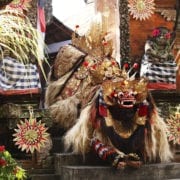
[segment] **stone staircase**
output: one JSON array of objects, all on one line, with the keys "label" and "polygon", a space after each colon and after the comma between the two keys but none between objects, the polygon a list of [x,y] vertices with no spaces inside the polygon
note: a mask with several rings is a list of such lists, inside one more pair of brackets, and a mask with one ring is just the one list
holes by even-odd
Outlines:
[{"label": "stone staircase", "polygon": [[133,169],[117,170],[110,168],[112,167],[100,166],[63,166],[62,169],[62,176],[61,174],[62,179],[67,180],[95,180],[93,179],[102,180],[110,179],[117,180],[121,179],[124,180],[152,180],[163,179],[161,180],[170,179],[180,179],[180,174],[179,172],[180,166],[176,164],[169,164],[163,165],[157,164],[159,165],[146,165],[141,168],[137,170]]},{"label": "stone staircase", "polygon": [[55,138],[53,150],[52,154],[53,160],[52,167],[45,168],[41,169],[34,169],[28,172],[30,175],[28,180],[97,180],[104,180],[108,179],[119,180],[119,179],[126,180],[145,180],[143,179],[150,180],[175,180],[180,179],[180,162],[175,162],[164,164],[147,164],[142,166],[141,168],[137,169],[128,168],[123,170],[117,170],[113,168],[108,164],[104,162],[97,157],[91,153],[87,154],[84,159],[81,155],[77,155],[70,153],[64,153],[61,144],[61,138]]},{"label": "stone staircase", "polygon": [[33,169],[28,171],[29,175],[29,176],[27,180],[58,180],[60,179],[60,175],[56,174],[55,175],[54,167],[52,167],[52,169],[47,168],[41,169]]}]

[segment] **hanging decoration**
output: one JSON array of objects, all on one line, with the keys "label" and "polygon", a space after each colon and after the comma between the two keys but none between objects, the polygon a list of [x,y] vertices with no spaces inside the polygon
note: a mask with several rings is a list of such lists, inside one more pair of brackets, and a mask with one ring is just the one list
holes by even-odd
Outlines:
[{"label": "hanging decoration", "polygon": [[173,142],[173,144],[177,144],[180,145],[180,113],[175,113],[175,114],[170,116],[167,120],[168,128],[168,140]]},{"label": "hanging decoration", "polygon": [[129,8],[130,15],[132,15],[136,20],[140,20],[140,21],[144,20],[149,19],[152,14],[154,13],[155,5],[154,0],[129,0],[128,8]]},{"label": "hanging decoration", "polygon": [[27,11],[29,11],[27,10],[31,7],[30,2],[33,0],[13,0],[11,3],[6,6],[6,9],[13,10],[17,10],[21,12],[25,11],[23,10]]},{"label": "hanging decoration", "polygon": [[13,141],[15,141],[15,145],[17,145],[19,149],[21,149],[23,152],[25,149],[26,153],[30,152],[33,153],[36,149],[39,153],[41,147],[44,147],[46,142],[48,141],[49,133],[46,132],[47,130],[44,123],[41,123],[41,120],[37,121],[36,118],[33,118],[33,111],[30,107],[29,112],[30,110],[30,116],[29,120],[25,119],[25,121],[20,121],[20,123],[16,126],[19,128],[14,130],[17,132],[12,135],[16,138],[14,138]]}]

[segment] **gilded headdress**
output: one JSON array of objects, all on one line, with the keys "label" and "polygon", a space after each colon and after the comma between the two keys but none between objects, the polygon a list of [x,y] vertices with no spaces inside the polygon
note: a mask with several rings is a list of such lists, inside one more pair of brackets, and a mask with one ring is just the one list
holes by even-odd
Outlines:
[{"label": "gilded headdress", "polygon": [[104,57],[111,57],[111,56],[113,52],[113,44],[112,37],[110,32],[108,32],[106,20],[107,17],[106,17],[102,15],[97,15],[97,19],[94,20],[90,25],[90,27],[86,34],[81,36],[82,35],[79,35],[78,31],[80,27],[77,25],[75,30],[73,34],[72,35],[72,44],[84,52],[95,57],[97,58],[95,59],[100,59]]}]

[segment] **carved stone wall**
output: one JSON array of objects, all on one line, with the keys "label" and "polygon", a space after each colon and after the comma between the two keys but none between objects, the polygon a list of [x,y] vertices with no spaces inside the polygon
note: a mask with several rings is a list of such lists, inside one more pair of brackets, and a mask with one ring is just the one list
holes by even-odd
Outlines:
[{"label": "carved stone wall", "polygon": [[120,0],[119,3],[120,23],[120,50],[121,58],[124,62],[125,59],[129,59],[130,51],[129,33],[129,22],[130,18],[129,20],[128,7],[128,1],[126,0]]}]

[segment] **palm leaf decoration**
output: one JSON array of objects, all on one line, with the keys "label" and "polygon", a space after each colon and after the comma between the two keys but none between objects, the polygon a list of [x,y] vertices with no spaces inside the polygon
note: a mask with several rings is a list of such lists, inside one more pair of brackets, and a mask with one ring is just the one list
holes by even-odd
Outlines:
[{"label": "palm leaf decoration", "polygon": [[[15,58],[24,64],[33,63],[37,63],[39,66],[46,80],[46,76],[43,68],[42,61],[42,51],[40,47],[39,49],[38,40],[42,41],[41,43],[45,42],[39,38],[41,38],[41,37],[37,30],[32,25],[32,24],[27,16],[23,14],[16,11],[8,10],[1,10],[0,13],[0,60],[3,60],[4,57],[8,55]],[[45,58],[43,59],[47,62]]]}]

